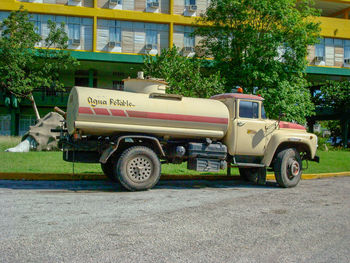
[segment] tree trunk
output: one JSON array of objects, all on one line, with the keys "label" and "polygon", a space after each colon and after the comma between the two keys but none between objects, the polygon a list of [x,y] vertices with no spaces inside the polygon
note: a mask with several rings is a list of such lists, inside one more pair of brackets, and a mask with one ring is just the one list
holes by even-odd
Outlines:
[{"label": "tree trunk", "polygon": [[38,111],[37,106],[35,102],[35,100],[32,94],[30,94],[30,99],[32,102],[32,106],[36,116],[37,121],[39,121],[41,117],[40,116]]}]

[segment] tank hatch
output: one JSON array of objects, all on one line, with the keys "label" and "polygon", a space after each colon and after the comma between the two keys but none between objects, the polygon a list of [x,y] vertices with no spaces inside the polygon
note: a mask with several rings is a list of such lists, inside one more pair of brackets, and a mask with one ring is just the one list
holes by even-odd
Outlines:
[{"label": "tank hatch", "polygon": [[129,78],[123,80],[124,82],[124,91],[136,93],[145,93],[143,94],[160,93],[165,94],[166,90],[167,84],[163,79],[151,78],[144,78],[143,76],[143,72],[139,72],[138,74],[138,78],[134,79]]}]

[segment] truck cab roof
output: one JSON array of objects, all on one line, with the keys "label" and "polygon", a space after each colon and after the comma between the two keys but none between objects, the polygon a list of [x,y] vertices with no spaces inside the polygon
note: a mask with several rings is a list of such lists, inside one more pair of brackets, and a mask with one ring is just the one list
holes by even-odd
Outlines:
[{"label": "truck cab roof", "polygon": [[250,94],[234,93],[223,93],[225,94],[220,94],[212,96],[210,99],[213,99],[218,100],[230,98],[237,99],[249,99],[263,101],[264,99],[262,97]]}]

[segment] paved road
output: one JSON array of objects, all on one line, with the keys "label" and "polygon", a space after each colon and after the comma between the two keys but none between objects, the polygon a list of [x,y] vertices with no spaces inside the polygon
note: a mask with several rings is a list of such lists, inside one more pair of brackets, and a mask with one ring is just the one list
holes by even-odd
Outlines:
[{"label": "paved road", "polygon": [[175,182],[163,181],[152,191],[130,193],[115,189],[113,184],[106,182],[50,182],[0,181],[0,262],[251,262],[350,262],[350,177],[303,181],[294,189],[280,189],[272,183],[265,187],[256,187],[237,181],[195,182],[181,181]]}]

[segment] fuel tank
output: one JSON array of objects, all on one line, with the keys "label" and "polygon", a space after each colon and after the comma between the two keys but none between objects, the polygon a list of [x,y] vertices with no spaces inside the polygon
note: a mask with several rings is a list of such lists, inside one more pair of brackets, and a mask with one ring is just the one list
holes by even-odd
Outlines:
[{"label": "fuel tank", "polygon": [[150,83],[137,83],[142,80],[125,80],[125,91],[80,87],[74,87],[69,96],[67,108],[67,127],[69,133],[79,132],[83,135],[91,135],[108,136],[119,133],[142,133],[151,134],[167,138],[206,138],[219,139],[223,138],[228,128],[229,116],[228,108],[221,102],[217,100],[184,97],[177,95],[165,94],[165,84],[160,81],[152,81],[146,80]]}]

